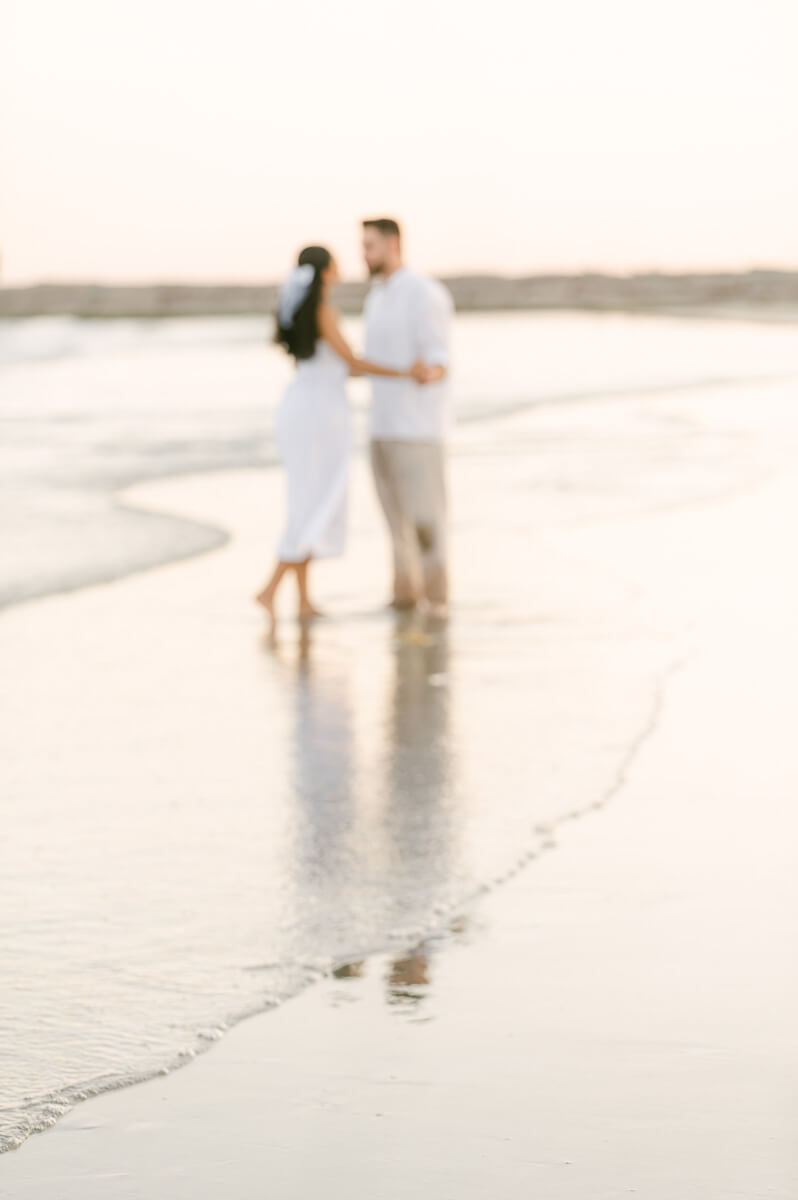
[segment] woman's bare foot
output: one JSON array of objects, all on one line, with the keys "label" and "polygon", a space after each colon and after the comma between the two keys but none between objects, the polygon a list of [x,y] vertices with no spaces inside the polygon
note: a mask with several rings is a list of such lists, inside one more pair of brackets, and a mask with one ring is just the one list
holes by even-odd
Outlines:
[{"label": "woman's bare foot", "polygon": [[410,612],[416,609],[418,603],[416,599],[407,597],[399,599],[395,598],[388,603],[387,608],[401,613]]},{"label": "woman's bare foot", "polygon": [[268,587],[256,595],[255,600],[259,604],[265,609],[269,617],[272,630],[275,624],[274,599],[274,589]]},{"label": "woman's bare foot", "polygon": [[298,617],[299,621],[304,623],[315,619],[324,617],[325,613],[309,603],[301,606],[298,613]]}]

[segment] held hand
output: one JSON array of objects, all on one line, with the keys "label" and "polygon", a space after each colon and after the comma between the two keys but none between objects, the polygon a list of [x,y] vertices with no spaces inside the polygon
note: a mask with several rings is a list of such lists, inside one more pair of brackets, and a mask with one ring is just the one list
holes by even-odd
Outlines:
[{"label": "held hand", "polygon": [[429,381],[429,376],[430,368],[423,361],[419,360],[414,363],[409,372],[410,377],[414,379],[416,383],[423,385]]}]

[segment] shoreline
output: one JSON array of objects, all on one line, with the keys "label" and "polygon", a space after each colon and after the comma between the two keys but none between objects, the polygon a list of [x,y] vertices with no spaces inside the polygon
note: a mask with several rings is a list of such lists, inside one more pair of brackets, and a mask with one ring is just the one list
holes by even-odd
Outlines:
[{"label": "shoreline", "polygon": [[[798,512],[798,477],[793,469],[751,491],[686,511],[647,513],[556,535],[571,553],[656,593],[677,581],[678,607],[692,615],[694,656],[673,679],[642,744],[619,774],[614,803],[571,825],[510,879],[455,915],[456,929],[335,972],[278,1009],[239,1024],[208,1054],[175,1073],[84,1102],[48,1132],[0,1159],[0,1195],[29,1200],[106,1200],[110,1193],[126,1200],[203,1200],[223,1194],[259,1200],[266,1180],[286,1199],[317,1196],[330,1174],[348,1169],[348,1192],[359,1200],[401,1200],[432,1186],[438,1196],[520,1198],[535,1189],[549,1200],[597,1200],[635,1189],[651,1200],[714,1200],[737,1194],[788,1199],[798,1175],[791,1154],[792,1015],[798,995],[795,969],[782,952],[795,910],[796,889],[789,851],[796,764],[789,755],[792,710],[778,680],[798,670],[794,620],[798,575],[781,551],[779,526],[786,511]],[[205,504],[227,521],[243,489],[232,481],[209,496],[201,478],[136,487],[174,496],[178,516]],[[748,565],[749,589],[734,590],[741,555]],[[183,564],[151,574],[150,583],[185,573]]]},{"label": "shoreline", "polygon": [[[0,620],[5,613],[50,597],[65,596],[87,589],[104,586],[176,563],[187,562],[225,547],[231,533],[208,519],[200,521],[190,516],[178,516],[167,509],[159,509],[136,499],[138,490],[161,484],[228,475],[231,471],[254,472],[270,475],[282,468],[278,458],[270,457],[260,464],[248,463],[237,466],[212,464],[203,470],[194,466],[184,471],[169,470],[163,474],[144,474],[108,491],[108,501],[112,509],[173,522],[193,529],[205,540],[199,546],[131,565],[129,569],[99,570],[89,577],[54,587],[48,587],[7,600],[0,599]],[[502,424],[525,414],[574,406],[606,403],[616,400],[627,401],[637,396],[674,396],[709,393],[722,386],[736,390],[750,387],[752,383],[779,384],[785,376],[777,375],[664,383],[661,387],[637,386],[621,391],[596,389],[590,391],[513,401],[504,409],[497,407],[484,414],[465,414],[455,423],[455,431],[449,443],[450,457],[455,459],[458,449],[458,435],[465,435],[476,426]],[[363,459],[365,443],[355,448],[354,460]],[[467,439],[461,445],[467,453]]]}]

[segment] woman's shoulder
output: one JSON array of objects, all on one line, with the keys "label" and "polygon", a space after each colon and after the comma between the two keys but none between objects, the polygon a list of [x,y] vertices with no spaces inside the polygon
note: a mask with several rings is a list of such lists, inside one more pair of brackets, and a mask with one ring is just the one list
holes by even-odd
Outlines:
[{"label": "woman's shoulder", "polygon": [[317,312],[317,319],[320,331],[322,331],[326,328],[337,327],[340,315],[337,307],[328,300],[322,300],[319,305]]}]

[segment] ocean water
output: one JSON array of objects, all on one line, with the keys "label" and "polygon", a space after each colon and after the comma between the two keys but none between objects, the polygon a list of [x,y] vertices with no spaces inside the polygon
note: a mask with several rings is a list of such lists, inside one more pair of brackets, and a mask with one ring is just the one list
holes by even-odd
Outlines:
[{"label": "ocean water", "polygon": [[[238,630],[211,558],[198,560],[190,585],[174,579],[166,612],[153,574],[128,606],[125,589],[82,591],[79,622],[63,629],[57,609],[25,602],[196,554],[225,540],[214,523],[123,507],[114,494],[137,480],[273,464],[272,423],[289,367],[267,341],[262,319],[143,322],[25,321],[0,325],[1,602],[0,629],[3,847],[0,851],[0,1149],[12,1149],[83,1097],[176,1067],[219,1038],[234,1020],[282,1002],[321,976],[376,951],[442,937],[475,897],[545,851],[560,823],[608,803],[656,716],[666,681],[685,650],[680,627],[650,617],[622,580],[580,574],[546,545],[546,533],[720,499],[798,462],[798,330],[791,327],[608,316],[461,315],[456,324],[456,432],[451,452],[461,484],[453,524],[463,563],[452,627],[403,641],[384,617],[352,616],[320,630],[313,651],[263,657]],[[374,533],[355,526],[352,578],[370,561]],[[368,386],[351,388],[362,440]],[[226,569],[252,570],[246,544]],[[191,607],[197,586],[207,600],[207,613]]]}]

